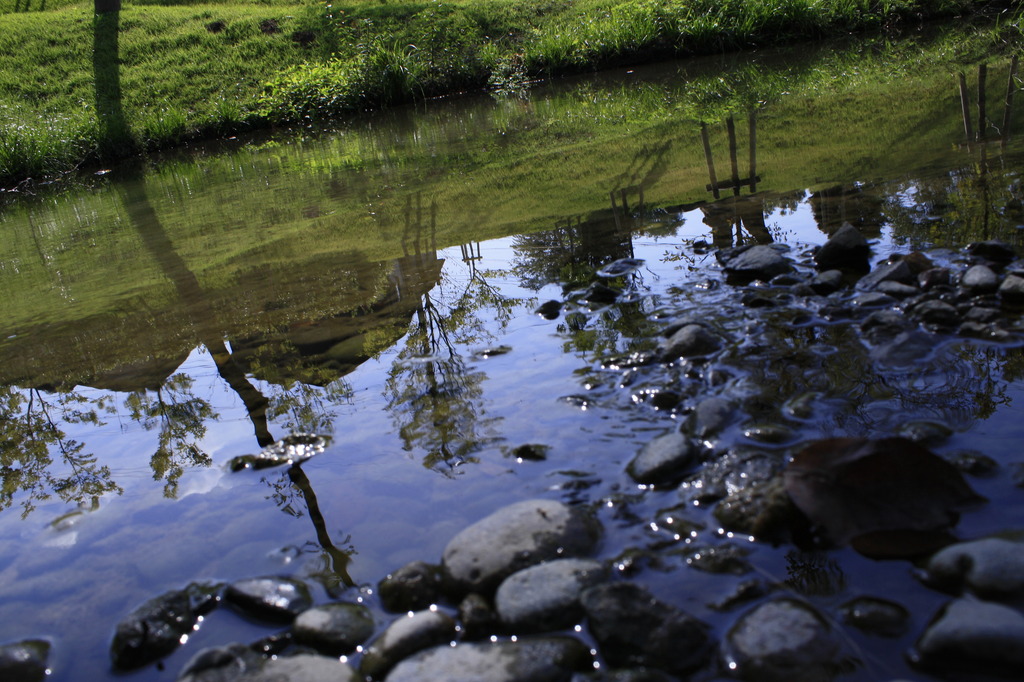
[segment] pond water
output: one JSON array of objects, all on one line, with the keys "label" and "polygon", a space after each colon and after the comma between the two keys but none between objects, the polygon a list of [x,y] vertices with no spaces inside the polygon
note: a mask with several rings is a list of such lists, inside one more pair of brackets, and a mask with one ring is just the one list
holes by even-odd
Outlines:
[{"label": "pond water", "polygon": [[[712,247],[784,242],[798,264],[847,221],[873,241],[872,262],[917,249],[957,268],[968,242],[997,239],[1019,247],[1024,216],[1019,112],[1003,115],[1010,60],[989,59],[985,124],[977,126],[978,65],[964,65],[973,138],[966,138],[955,66],[942,58],[945,36],[916,40],[720,58],[616,72],[506,95],[433,102],[334,130],[232,140],[99,174],[78,189],[10,202],[0,215],[0,320],[0,641],[50,639],[52,680],[115,679],[108,652],[115,623],[147,599],[195,581],[289,574],[314,585],[316,599],[364,600],[388,624],[375,596],[378,580],[414,559],[436,562],[455,533],[504,505],[539,496],[591,506],[606,528],[598,555],[723,634],[743,611],[712,608],[750,578],[779,583],[829,614],[855,596],[895,598],[913,614],[905,634],[887,639],[848,628],[844,636],[861,661],[844,679],[924,678],[904,657],[946,596],[920,584],[908,560],[873,560],[848,548],[802,549],[725,531],[687,485],[637,486],[626,464],[655,436],[689,425],[695,405],[711,395],[735,401],[732,420],[703,439],[709,453],[762,453],[779,465],[808,440],[834,436],[912,436],[947,458],[980,453],[996,461],[995,472],[967,479],[989,502],[964,514],[954,533],[967,539],[1024,529],[1021,485],[1024,381],[1019,321],[1007,321],[1005,338],[971,341],[955,334],[930,333],[928,355],[890,362],[815,303],[802,304],[803,318],[750,304],[766,287],[728,283]],[[268,636],[277,630],[219,608],[165,661],[127,674],[132,680],[170,680],[201,647]],[[732,340],[709,362],[656,362],[661,330],[682,315],[699,315]],[[297,432],[324,435],[329,445],[291,477],[285,467],[231,473],[228,462]],[[714,573],[692,566],[710,547],[739,556],[736,572]],[[581,294],[598,281],[619,290],[615,302],[587,302]],[[623,258],[643,263],[618,277],[601,269]],[[549,300],[563,304],[552,316],[535,312]]]}]

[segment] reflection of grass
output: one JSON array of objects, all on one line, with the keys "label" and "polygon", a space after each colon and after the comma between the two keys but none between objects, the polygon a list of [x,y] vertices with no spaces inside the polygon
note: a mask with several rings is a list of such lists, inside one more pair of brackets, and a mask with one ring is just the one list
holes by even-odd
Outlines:
[{"label": "reflection of grass", "polygon": [[517,63],[526,77],[626,63],[839,34],[925,15],[947,15],[983,4],[967,0],[891,0],[881,3],[860,0],[693,0],[684,4],[659,0],[577,0],[560,4],[542,0],[456,0],[446,3],[284,0],[200,2],[189,0],[141,0],[124,4],[118,29],[121,107],[132,144],[109,145],[96,121],[92,45],[92,4],[62,0],[0,0],[0,105],[19,109],[18,116],[4,121],[0,138],[0,181],[8,184],[28,176],[47,176],[108,154],[171,145],[186,139],[277,122],[327,116],[410,99],[485,86]]},{"label": "reflection of grass", "polygon": [[[609,192],[642,183],[649,210],[707,199],[707,177],[696,118],[706,118],[720,163],[726,164],[723,114],[735,113],[740,133],[741,164],[746,160],[745,109],[758,105],[758,160],[763,190],[785,191],[817,185],[889,178],[945,161],[963,132],[948,56],[971,45],[956,37],[893,48],[880,43],[850,52],[827,51],[797,67],[790,58],[775,69],[766,54],[750,64],[737,57],[715,61],[707,72],[687,63],[664,79],[550,92],[529,100],[487,100],[465,109],[438,105],[413,120],[399,111],[378,116],[372,126],[312,140],[296,134],[261,145],[236,147],[224,156],[165,161],[145,173],[146,194],[180,256],[196,275],[223,327],[238,335],[262,333],[265,328],[337,314],[349,285],[350,252],[374,263],[402,256],[402,244],[427,243],[432,235],[440,247],[543,229],[568,216],[610,220]],[[104,329],[114,329],[143,356],[158,346],[168,358],[194,346],[185,311],[170,301],[173,289],[142,246],[125,208],[129,195],[102,185],[69,201],[25,203],[0,214],[0,227],[8,237],[0,248],[0,284],[7,294],[0,308],[9,330],[23,332],[49,323],[74,336],[33,345],[27,336],[20,362],[34,362],[72,347],[91,348],[87,355],[99,369],[115,362],[117,353],[103,345]],[[973,43],[990,60],[990,112],[997,112],[1007,68],[988,56],[988,43]],[[8,353],[8,371],[17,363]]]}]

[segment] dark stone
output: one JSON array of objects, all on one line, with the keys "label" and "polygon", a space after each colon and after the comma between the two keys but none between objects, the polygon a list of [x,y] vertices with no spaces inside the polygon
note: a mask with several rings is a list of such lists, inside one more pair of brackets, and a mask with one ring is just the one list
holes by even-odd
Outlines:
[{"label": "dark stone", "polygon": [[383,679],[392,668],[404,659],[416,653],[432,647],[450,643],[456,636],[456,625],[454,620],[446,614],[433,610],[424,610],[398,618],[364,651],[360,666],[360,673],[374,679]]},{"label": "dark stone", "polygon": [[698,547],[691,549],[686,559],[687,565],[695,569],[714,574],[720,574],[743,575],[751,571],[752,567],[746,557],[750,551],[730,541],[719,545]]},{"label": "dark stone", "polygon": [[135,669],[157,660],[171,653],[180,645],[182,636],[191,633],[199,617],[207,613],[217,605],[221,586],[192,583],[182,590],[172,591],[148,601],[136,609],[117,625],[111,647],[111,656],[115,668],[122,670]]},{"label": "dark stone", "polygon": [[601,304],[605,304],[614,303],[618,298],[620,294],[618,290],[598,282],[594,282],[586,289],[581,298],[588,303]]},{"label": "dark stone", "polygon": [[312,647],[325,654],[337,656],[350,653],[372,636],[375,629],[374,619],[369,609],[361,604],[337,602],[318,606],[307,610],[298,615],[293,623],[292,630],[295,641]]},{"label": "dark stone", "polygon": [[888,368],[903,368],[911,366],[923,361],[930,357],[935,347],[934,341],[926,334],[917,330],[913,330],[901,333],[885,343],[873,349],[870,354],[873,360]]},{"label": "dark stone", "polygon": [[498,617],[488,602],[481,594],[471,593],[462,600],[459,605],[459,617],[462,627],[462,639],[467,640],[478,640],[495,634],[499,624]]},{"label": "dark stone", "polygon": [[1001,299],[1006,302],[1015,305],[1024,303],[1024,277],[1012,274],[1006,276],[998,289],[998,293]]},{"label": "dark stone", "polygon": [[845,623],[870,634],[885,637],[899,637],[907,632],[910,620],[910,612],[900,604],[888,600],[872,597],[859,597],[843,604],[840,609]]},{"label": "dark stone", "polygon": [[724,529],[734,532],[744,533],[762,539],[777,539],[787,537],[792,530],[803,524],[803,518],[787,494],[781,477],[777,476],[766,481],[749,484],[731,492],[715,506],[714,515]]},{"label": "dark stone", "polygon": [[984,265],[974,265],[966,270],[962,276],[960,281],[960,285],[970,296],[989,293],[996,291],[999,286],[999,280],[997,275],[988,267]]},{"label": "dark stone", "polygon": [[668,483],[677,480],[699,462],[697,449],[687,438],[677,431],[673,431],[656,438],[646,444],[628,465],[627,471],[634,481],[645,484]]},{"label": "dark stone", "polygon": [[542,317],[549,320],[557,319],[561,311],[563,305],[560,301],[550,300],[540,305],[535,312]]},{"label": "dark stone", "polygon": [[918,275],[918,285],[925,291],[930,291],[937,288],[949,286],[952,281],[952,273],[948,268],[942,267],[937,267],[926,270]]},{"label": "dark stone", "polygon": [[967,253],[971,255],[997,264],[1004,265],[1010,263],[1016,256],[1014,249],[1006,243],[994,240],[978,242],[970,243],[966,248]]},{"label": "dark stone", "polygon": [[908,328],[908,322],[903,314],[895,310],[887,309],[873,312],[861,322],[861,329],[873,343],[879,343],[897,336]]},{"label": "dark stone", "polygon": [[910,266],[904,259],[899,261],[881,264],[857,282],[856,288],[863,291],[873,290],[882,282],[893,281],[911,285],[915,280],[915,276]]},{"label": "dark stone", "polygon": [[719,397],[711,397],[701,401],[696,407],[693,414],[693,433],[698,438],[704,439],[720,432],[729,424],[734,412],[734,407],[729,400]]},{"label": "dark stone", "polygon": [[912,660],[926,669],[940,671],[948,680],[950,672],[990,673],[1018,680],[1024,665],[1024,616],[1019,611],[999,604],[962,599],[952,602],[942,609],[918,641]]},{"label": "dark stone", "polygon": [[600,268],[596,274],[601,277],[610,278],[620,277],[634,273],[642,267],[645,261],[643,259],[631,258],[621,258],[610,263]]},{"label": "dark stone", "polygon": [[258,619],[280,622],[290,622],[299,614],[312,606],[312,598],[308,587],[302,582],[294,579],[281,577],[261,577],[241,580],[229,585],[225,593],[225,599],[242,613]]},{"label": "dark stone", "polygon": [[905,299],[919,294],[920,290],[914,286],[900,282],[892,281],[885,281],[878,284],[874,290],[881,293],[896,299]]},{"label": "dark stone", "polygon": [[791,271],[792,266],[789,260],[783,256],[775,249],[767,245],[756,245],[726,260],[724,264],[725,271],[731,275],[747,280],[758,279],[767,281],[776,276]]},{"label": "dark stone", "polygon": [[323,452],[329,443],[329,437],[306,433],[295,433],[267,446],[259,453],[234,457],[229,462],[229,468],[233,471],[239,471],[245,469],[261,469],[276,466],[298,464]]},{"label": "dark stone", "polygon": [[859,230],[847,222],[842,225],[813,256],[819,270],[844,269],[865,270],[869,269],[870,246]]},{"label": "dark stone", "polygon": [[51,645],[49,641],[37,639],[31,639],[0,645],[0,679],[15,682],[41,682],[49,676],[49,666],[48,661]]},{"label": "dark stone", "polygon": [[827,295],[839,290],[844,286],[844,275],[840,270],[830,269],[822,272],[812,279],[809,285],[813,292],[819,295]]},{"label": "dark stone", "polygon": [[914,307],[911,312],[914,318],[927,325],[943,328],[955,328],[961,323],[960,315],[954,306],[940,300],[928,300]]},{"label": "dark stone", "polygon": [[891,296],[880,291],[873,291],[859,294],[851,302],[859,308],[877,308],[888,307],[895,303],[895,299]]},{"label": "dark stone", "polygon": [[959,543],[944,548],[929,559],[925,567],[926,580],[929,584],[948,591],[959,591],[965,588],[982,597],[995,599],[1016,598],[1024,596],[1024,543],[997,538],[986,538]]},{"label": "dark stone", "polygon": [[681,357],[704,356],[719,350],[721,346],[721,341],[719,337],[707,330],[704,326],[697,324],[690,324],[680,328],[665,342],[663,356],[666,361],[671,361]]},{"label": "dark stone", "polygon": [[462,531],[449,542],[443,553],[443,568],[453,587],[463,595],[472,592],[491,593],[504,578],[524,568],[552,559],[586,556],[593,551],[601,534],[600,523],[583,509],[552,500],[539,499],[520,502],[501,509]]},{"label": "dark stone", "polygon": [[394,612],[403,612],[420,610],[440,602],[443,596],[444,574],[441,567],[421,561],[414,561],[384,578],[378,585],[378,594],[385,609]]},{"label": "dark stone", "polygon": [[616,670],[602,669],[585,673],[576,673],[569,682],[676,682],[676,678],[654,669],[640,668],[633,669],[622,669]]},{"label": "dark stone", "polygon": [[319,682],[324,679],[333,682],[355,682],[361,680],[350,666],[332,657],[301,653],[291,656],[265,657],[240,644],[231,645],[202,650],[188,662],[178,678],[179,682]]},{"label": "dark stone", "polygon": [[679,675],[688,673],[702,666],[710,657],[713,645],[709,637],[709,627],[694,617],[653,597],[644,587],[630,582],[604,583],[582,593],[581,602],[588,619],[588,627],[609,664],[614,667],[648,667]]},{"label": "dark stone", "polygon": [[1002,313],[998,308],[983,306],[970,306],[963,314],[963,318],[965,322],[970,322],[983,324],[987,324],[995,322],[1002,318]]},{"label": "dark stone", "polygon": [[447,646],[437,647],[419,653],[399,663],[386,678],[387,682],[423,682],[428,680],[450,682],[563,682],[570,679],[574,672],[592,669],[592,660],[589,648],[580,641],[570,637],[545,637],[541,638],[520,638],[517,642],[503,641],[488,643],[461,643],[455,647]]}]

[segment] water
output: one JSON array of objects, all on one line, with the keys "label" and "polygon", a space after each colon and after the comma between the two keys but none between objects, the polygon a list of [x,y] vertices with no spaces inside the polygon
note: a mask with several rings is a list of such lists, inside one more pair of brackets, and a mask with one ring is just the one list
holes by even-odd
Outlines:
[{"label": "water", "polygon": [[[411,560],[437,561],[452,535],[497,508],[531,496],[592,504],[608,530],[599,555],[724,633],[738,614],[709,608],[751,576],[780,580],[827,611],[861,593],[898,599],[914,613],[908,635],[890,640],[849,632],[863,662],[854,676],[921,676],[907,668],[902,655],[945,598],[918,584],[905,561],[871,561],[848,549],[808,552],[723,531],[707,511],[673,488],[650,490],[630,482],[624,468],[644,443],[684,421],[699,398],[719,394],[742,401],[741,418],[710,440],[715,449],[758,449],[780,463],[796,442],[833,435],[926,435],[939,453],[981,452],[1001,464],[995,475],[969,480],[991,503],[964,516],[956,532],[966,539],[1021,528],[1023,508],[1014,481],[1021,435],[1019,337],[999,344],[942,337],[930,359],[904,368],[877,368],[862,341],[841,325],[812,324],[793,334],[792,319],[745,305],[701,242],[723,246],[760,240],[790,243],[797,261],[847,220],[873,240],[876,262],[893,253],[925,248],[939,262],[957,263],[957,249],[971,241],[998,238],[1017,245],[1024,218],[1019,172],[1024,149],[1016,139],[966,143],[948,64],[892,75],[900,47],[730,58],[624,72],[533,90],[526,99],[465,98],[382,115],[332,132],[232,141],[103,174],[80,189],[11,204],[0,217],[3,334],[0,344],[0,641],[49,637],[54,680],[113,679],[107,650],[115,623],[143,601],[194,581],[295,574],[316,586],[316,597],[374,600],[377,580]],[[719,82],[721,100],[753,94],[763,103],[754,117],[736,112],[738,186],[712,192],[695,103]],[[691,311],[719,324],[737,343],[712,366],[649,364],[662,324]],[[257,639],[275,631],[220,608],[163,664],[132,672],[132,680],[168,680],[202,646]],[[303,431],[330,437],[328,448],[302,466],[307,486],[277,468],[230,473],[227,462]],[[735,547],[753,567],[741,577],[694,570],[694,556],[710,547]],[[719,183],[732,177],[724,116],[704,119]],[[623,288],[618,304],[585,304],[578,294],[597,279]],[[643,260],[635,273],[602,280],[595,272],[621,257]],[[786,421],[779,406],[809,399],[809,417]],[[568,301],[554,320],[534,313],[546,301]],[[1006,82],[1008,60],[992,61],[988,82]],[[777,444],[757,436],[781,425],[788,430]],[[990,111],[1001,112],[1001,93],[990,93]],[[851,78],[850,63],[869,75]]]}]

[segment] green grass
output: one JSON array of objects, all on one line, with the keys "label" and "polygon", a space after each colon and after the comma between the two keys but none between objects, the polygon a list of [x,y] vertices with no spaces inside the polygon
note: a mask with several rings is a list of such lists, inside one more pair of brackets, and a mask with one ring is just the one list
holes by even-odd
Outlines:
[{"label": "green grass", "polygon": [[993,3],[970,0],[579,0],[466,0],[407,2],[384,0],[313,2],[306,0],[221,1],[147,0],[126,3],[116,19],[95,20],[91,4],[61,0],[0,0],[0,188],[31,178],[37,180],[202,137],[225,135],[244,129],[329,118],[424,97],[490,86],[500,87],[550,75],[665,58],[787,42],[883,27],[916,26],[921,19],[974,12]]}]

